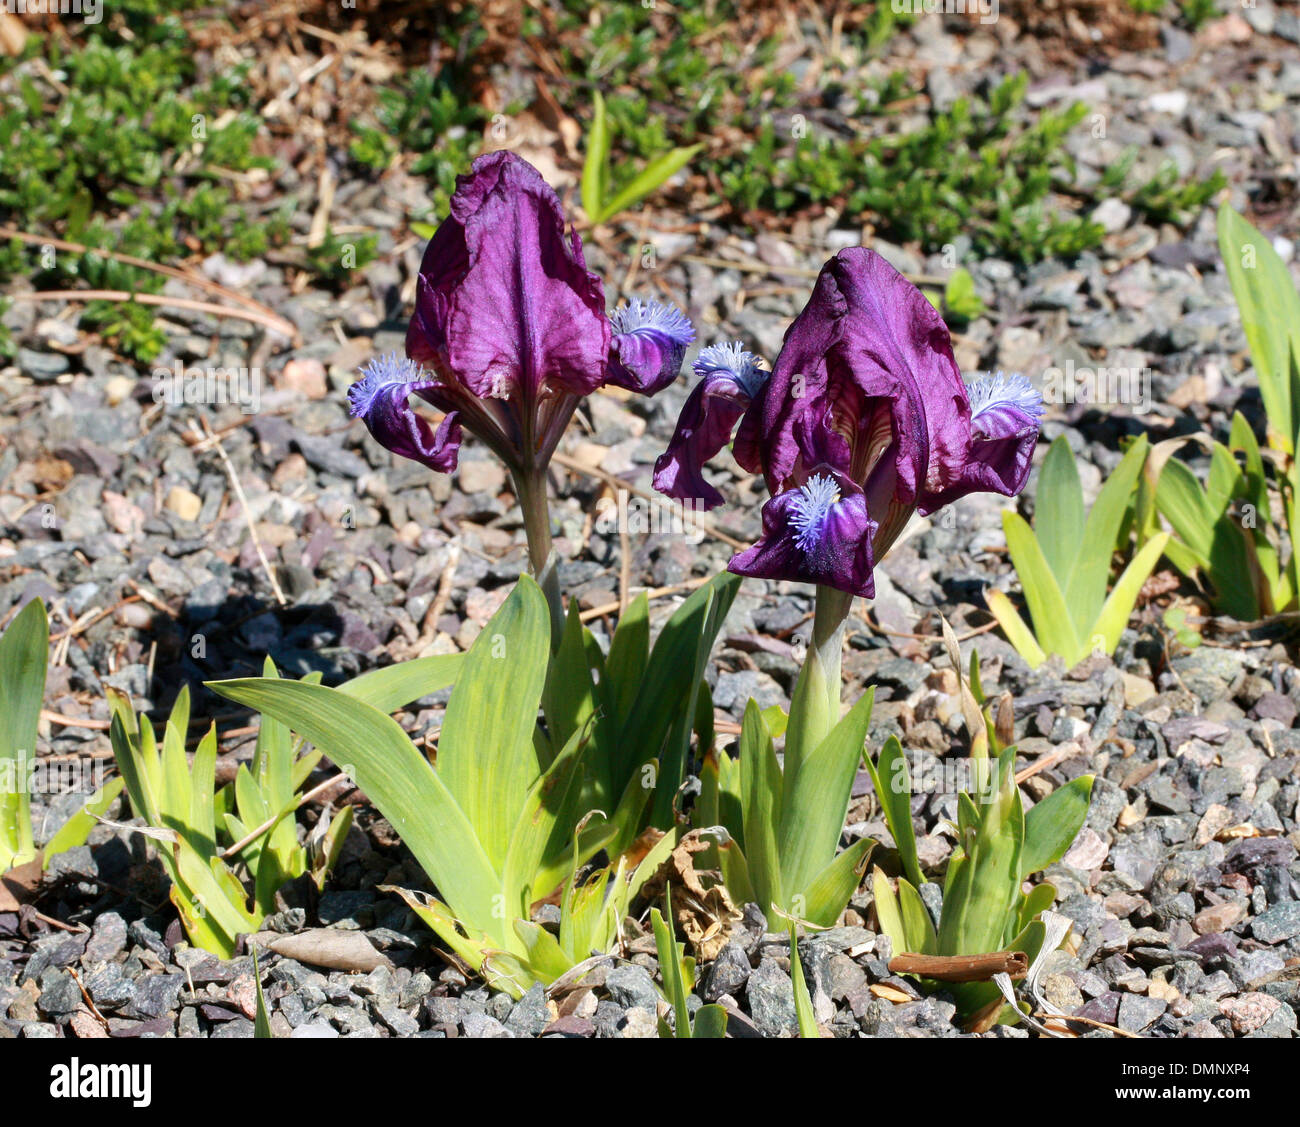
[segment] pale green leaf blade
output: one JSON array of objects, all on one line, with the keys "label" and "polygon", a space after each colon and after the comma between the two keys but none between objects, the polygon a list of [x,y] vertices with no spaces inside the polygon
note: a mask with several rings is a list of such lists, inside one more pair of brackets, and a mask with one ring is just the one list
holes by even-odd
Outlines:
[{"label": "pale green leaf blade", "polygon": [[1160,533],[1151,539],[1133,558],[1116,583],[1092,630],[1092,640],[1101,639],[1107,654],[1113,654],[1134,607],[1141,588],[1157,563],[1169,539],[1169,533]]},{"label": "pale green leaf blade", "polygon": [[930,955],[937,953],[938,941],[931,917],[917,889],[908,880],[900,880],[898,889],[899,911],[908,944],[907,953]]},{"label": "pale green leaf blade", "polygon": [[907,949],[907,935],[904,927],[897,897],[888,879],[882,870],[876,867],[872,873],[873,898],[879,930],[889,937],[894,955],[905,953]]},{"label": "pale green leaf blade", "polygon": [[210,688],[227,698],[277,718],[318,746],[333,762],[352,777],[415,855],[457,917],[504,943],[502,924],[495,911],[501,880],[479,844],[472,826],[440,778],[395,720],[364,703],[327,687],[285,680],[273,681],[252,678],[209,683]]},{"label": "pale green leaf blade", "polygon": [[1288,269],[1266,237],[1225,202],[1218,212],[1219,244],[1226,272],[1235,295],[1269,423],[1269,444],[1287,453],[1294,453],[1297,430],[1297,404],[1293,402],[1292,373],[1291,368],[1294,337],[1300,330],[1300,299]]},{"label": "pale green leaf blade", "polygon": [[1038,542],[1028,524],[1013,510],[1004,510],[1003,523],[1009,552],[1020,578],[1038,642],[1043,650],[1063,656],[1068,666],[1072,666],[1083,656],[1081,647],[1065,597],[1044,558]]},{"label": "pale green leaf blade", "polygon": [[1199,567],[1208,571],[1213,544],[1215,522],[1218,515],[1212,509],[1204,491],[1193,473],[1184,463],[1171,459],[1161,472],[1156,493],[1157,508],[1168,521],[1184,546],[1195,555]]},{"label": "pale green leaf blade", "polygon": [[594,224],[603,221],[602,208],[605,198],[608,161],[611,142],[603,97],[599,90],[593,90],[593,118],[588,135],[581,182],[581,200],[589,221]]},{"label": "pale green leaf blade", "polygon": [[[0,773],[14,780],[26,779],[29,765],[35,762],[37,732],[45,685],[48,659],[48,621],[44,605],[40,599],[32,599],[13,619],[0,637]],[[0,788],[0,873],[31,860],[35,855],[30,814],[30,797],[25,785]]]},{"label": "pale green leaf blade", "polygon": [[1067,590],[1076,563],[1080,555],[1085,521],[1083,495],[1074,456],[1065,436],[1061,435],[1052,443],[1040,469],[1035,505],[1035,532],[1047,564],[1062,590]]},{"label": "pale green leaf blade", "polygon": [[97,817],[103,817],[125,787],[124,779],[119,776],[108,781],[89,798],[79,811],[72,815],[68,820],[50,839],[43,848],[43,868],[47,868],[53,857],[68,850],[85,844],[91,831],[98,824]]},{"label": "pale green leaf blade", "polygon": [[891,735],[886,741],[874,766],[868,759],[866,765],[874,789],[902,862],[904,873],[917,886],[925,880],[920,870],[911,810],[912,786],[905,752],[896,736]]},{"label": "pale green leaf blade", "polygon": [[702,149],[702,144],[688,147],[676,148],[653,160],[612,198],[604,204],[601,213],[601,221],[607,220],[623,212],[658,188],[680,170]]},{"label": "pale green leaf blade", "polygon": [[465,659],[465,654],[435,655],[414,659],[364,673],[338,686],[338,691],[368,704],[380,711],[389,714],[423,697],[440,691],[453,685]]},{"label": "pale green leaf blade", "polygon": [[790,961],[794,1000],[798,1030],[801,1038],[818,1039],[822,1036],[817,1024],[798,949],[795,931],[791,927],[790,944]]},{"label": "pale green leaf blade", "polygon": [[876,843],[872,838],[860,838],[837,855],[825,869],[810,881],[805,895],[803,917],[810,924],[821,927],[834,926],[859,886],[870,853]]},{"label": "pale green leaf blade", "polygon": [[1084,642],[1083,633],[1098,614],[1105,598],[1115,548],[1126,510],[1135,497],[1137,482],[1148,452],[1148,439],[1143,435],[1132,443],[1117,467],[1107,478],[1087,518],[1079,557],[1070,582],[1063,592],[1080,640]]},{"label": "pale green leaf blade", "polygon": [[783,894],[777,832],[783,785],[781,769],[771,739],[756,703],[750,699],[743,718],[740,744],[742,809],[745,831],[745,853],[749,878],[759,905],[775,926],[772,905],[787,907]]},{"label": "pale green leaf blade", "polygon": [[987,606],[1009,641],[1031,669],[1036,668],[1047,660],[1046,654],[1005,593],[997,589],[989,588],[985,592]]},{"label": "pale green leaf blade", "polygon": [[693,1039],[725,1039],[727,1021],[727,1012],[723,1006],[715,1003],[702,1006],[696,1013],[692,1033]]},{"label": "pale green leaf blade", "polygon": [[782,870],[782,889],[787,900],[807,892],[806,885],[835,857],[857,770],[862,757],[874,699],[874,687],[868,690],[811,753],[784,778],[778,846]]},{"label": "pale green leaf blade", "polygon": [[[482,630],[466,657],[447,707],[438,746],[438,776],[474,828],[485,855],[498,870],[502,866],[511,835],[527,794],[542,770],[533,739],[550,652],[551,627],[546,600],[537,584],[526,575]],[[446,899],[455,907],[455,898],[444,890]]]},{"label": "pale green leaf blade", "polygon": [[1089,807],[1093,776],[1082,775],[1055,790],[1029,810],[1025,816],[1024,844],[1021,856],[1021,874],[1023,879],[1043,870],[1060,859],[1070,847],[1086,819]]}]

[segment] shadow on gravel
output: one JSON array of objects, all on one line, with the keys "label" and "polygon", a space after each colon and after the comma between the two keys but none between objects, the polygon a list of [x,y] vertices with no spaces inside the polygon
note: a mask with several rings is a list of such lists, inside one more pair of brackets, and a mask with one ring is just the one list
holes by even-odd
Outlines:
[{"label": "shadow on gravel", "polygon": [[335,685],[363,671],[364,659],[346,643],[344,621],[331,603],[316,603],[280,607],[250,594],[211,602],[189,599],[178,619],[157,613],[149,631],[158,644],[149,696],[154,703],[153,718],[165,718],[184,684],[190,687],[192,717],[201,718],[219,715],[227,722],[237,707],[204,687],[204,681],[262,675],[264,659],[269,655],[282,676],[299,678],[318,671],[326,685]]}]

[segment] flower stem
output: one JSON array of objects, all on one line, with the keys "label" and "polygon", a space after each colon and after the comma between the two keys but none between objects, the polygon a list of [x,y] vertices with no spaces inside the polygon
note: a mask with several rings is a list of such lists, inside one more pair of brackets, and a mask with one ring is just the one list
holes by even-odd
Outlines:
[{"label": "flower stem", "polygon": [[818,746],[840,718],[841,656],[844,631],[853,596],[830,587],[817,586],[812,642],[809,647],[794,690],[785,744],[785,774],[790,779],[805,756]]},{"label": "flower stem", "polygon": [[512,476],[523,515],[530,559],[534,575],[546,598],[550,613],[553,651],[558,647],[564,628],[564,612],[559,583],[558,568],[558,557],[553,548],[550,527],[549,504],[546,485],[546,471],[543,467],[512,470]]}]

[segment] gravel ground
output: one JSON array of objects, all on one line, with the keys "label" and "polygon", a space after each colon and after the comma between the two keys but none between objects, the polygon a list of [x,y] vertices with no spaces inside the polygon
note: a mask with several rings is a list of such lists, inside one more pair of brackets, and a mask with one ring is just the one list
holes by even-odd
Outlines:
[{"label": "gravel ground", "polygon": [[[501,467],[469,443],[454,479],[394,459],[347,418],[344,391],[360,361],[400,345],[419,247],[398,252],[385,230],[379,260],[350,291],[289,293],[279,268],[269,265],[247,292],[297,323],[306,345],[293,351],[249,324],[169,309],[171,351],[157,362],[260,368],[266,374],[256,411],[155,405],[152,380],[84,335],[66,306],[18,302],[4,316],[21,349],[0,375],[0,620],[33,595],[52,606],[52,633],[72,632],[50,672],[40,754],[101,762],[107,757],[105,684],[128,690],[144,709],[166,710],[182,684],[259,672],[264,652],[294,676],[319,669],[328,684],[390,661],[466,647],[526,566],[522,526]],[[933,762],[960,749],[953,674],[937,641],[939,612],[981,653],[986,687],[1013,693],[1021,767],[1069,749],[1021,791],[1035,800],[1085,770],[1098,775],[1088,824],[1065,859],[1047,872],[1075,929],[1070,945],[1050,957],[1047,996],[1061,1008],[1141,1036],[1295,1037],[1300,1007],[1299,684],[1283,625],[1244,631],[1211,622],[1199,650],[1182,650],[1144,599],[1114,658],[1031,671],[988,625],[982,590],[1018,587],[1003,553],[999,497],[973,496],[933,522],[919,520],[878,571],[879,597],[851,632],[845,675],[878,686],[872,744],[892,732]],[[995,259],[967,263],[990,310],[955,340],[962,368],[1036,372],[1072,364],[1149,370],[1151,411],[1055,405],[1043,439],[1067,434],[1090,495],[1118,460],[1121,435],[1221,432],[1238,408],[1262,430],[1262,411],[1208,211],[1186,231],[1144,226],[1121,204],[1103,208],[1110,234],[1102,251],[1030,267]],[[627,950],[555,998],[535,989],[517,1003],[465,978],[432,948],[430,933],[377,885],[425,881],[386,823],[364,805],[327,891],[294,885],[258,941],[274,1028],[292,1036],[655,1036],[654,940],[631,928]],[[0,912],[0,1036],[252,1036],[252,959],[223,962],[183,944],[160,872],[130,835],[100,826],[87,846],[58,857],[31,908]],[[1291,8],[1232,15],[1198,40],[1167,30],[1160,47],[1095,74],[1051,67],[1025,46],[1039,104],[1083,95],[1106,116],[1105,140],[1081,132],[1071,143],[1085,183],[1130,142],[1202,175],[1217,165],[1264,228],[1293,231],[1296,153],[1300,148],[1300,34]],[[654,283],[689,310],[704,345],[735,334],[770,359],[824,257],[861,237],[828,219],[750,241],[703,223],[698,234],[659,233]],[[799,945],[819,1021],[837,1035],[958,1036],[952,1003],[889,974],[887,941],[872,932],[870,894],[860,892],[841,927]],[[727,622],[711,673],[718,712],[738,721],[746,699],[785,703],[796,672],[790,641],[812,610],[806,590],[748,580]],[[730,1007],[733,1034],[786,1035],[795,1029],[787,939],[766,935],[753,908],[695,991]],[[596,395],[564,448],[574,462],[644,489],[688,386],[683,380],[651,402]],[[555,467],[553,481],[565,588],[590,610],[618,600],[620,537],[589,516],[607,486],[602,476]],[[630,535],[632,583],[656,588],[718,571],[732,551],[718,536]],[[756,534],[763,488],[720,458],[714,476],[729,499],[716,527],[741,541]],[[956,810],[953,796],[920,794],[914,803],[925,867],[939,872],[952,843],[938,829]],[[201,690],[194,711],[225,731],[220,779],[251,753],[245,715]],[[963,84],[972,68],[943,69],[957,47],[934,21],[921,21],[910,47],[936,83]],[[400,174],[343,200],[359,214],[382,218],[384,197],[423,191]],[[84,795],[35,797],[38,839],[47,839]],[[892,842],[864,785],[845,834]],[[874,241],[902,270],[945,274],[949,263]],[[440,724],[443,698],[428,697],[402,719],[415,737]],[[771,273],[705,266],[690,256],[765,263]],[[192,429],[202,415],[220,440],[243,498],[219,452]],[[1147,596],[1193,589],[1160,572]],[[588,260],[609,279],[622,277],[596,243]],[[654,602],[660,620],[676,600]]]}]

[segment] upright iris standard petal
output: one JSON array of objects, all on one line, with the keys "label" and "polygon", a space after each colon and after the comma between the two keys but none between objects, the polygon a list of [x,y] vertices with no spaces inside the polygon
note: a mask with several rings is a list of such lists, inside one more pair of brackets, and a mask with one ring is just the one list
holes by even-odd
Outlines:
[{"label": "upright iris standard petal", "polygon": [[579,237],[565,235],[565,217],[558,198],[536,169],[517,155],[503,150],[477,158],[469,175],[459,177],[448,217],[430,242],[421,266],[416,313],[408,330],[407,351],[417,361],[430,363],[445,382],[458,381],[476,396],[536,401],[547,387],[585,395],[602,383],[609,338],[602,283],[586,268]]},{"label": "upright iris standard petal", "polygon": [[656,461],[653,482],[654,488],[669,497],[683,501],[691,500],[711,509],[722,503],[723,497],[703,476],[703,465],[728,444],[737,421],[762,389],[770,373],[762,367],[759,358],[745,350],[740,342],[730,342],[703,348],[693,367],[700,378],[683,407],[673,437],[666,450]]},{"label": "upright iris standard petal", "polygon": [[362,370],[362,378],[348,389],[351,415],[362,419],[374,438],[393,453],[415,460],[439,472],[450,472],[457,464],[461,430],[456,411],[447,413],[435,433],[426,421],[409,406],[409,395],[435,387],[436,381],[425,376],[414,362],[391,353],[370,361]]},{"label": "upright iris standard petal", "polygon": [[762,507],[763,535],[753,547],[733,557],[728,566],[733,573],[773,580],[787,580],[823,585],[867,597],[874,597],[872,541],[877,525],[868,512],[864,493],[850,478],[828,466],[820,466],[802,485],[777,494]]},{"label": "upright iris standard petal", "polygon": [[1015,497],[1023,488],[1030,472],[1033,452],[1037,442],[1043,408],[1042,396],[1024,375],[999,373],[978,376],[968,387],[971,410],[971,439],[962,470],[945,492],[930,498],[920,511],[925,514],[969,492],[984,491]]},{"label": "upright iris standard petal", "polygon": [[633,298],[628,304],[617,309],[610,317],[613,334],[607,372],[609,382],[646,395],[654,395],[678,377],[687,346],[695,337],[693,326],[687,317],[673,306]]}]

